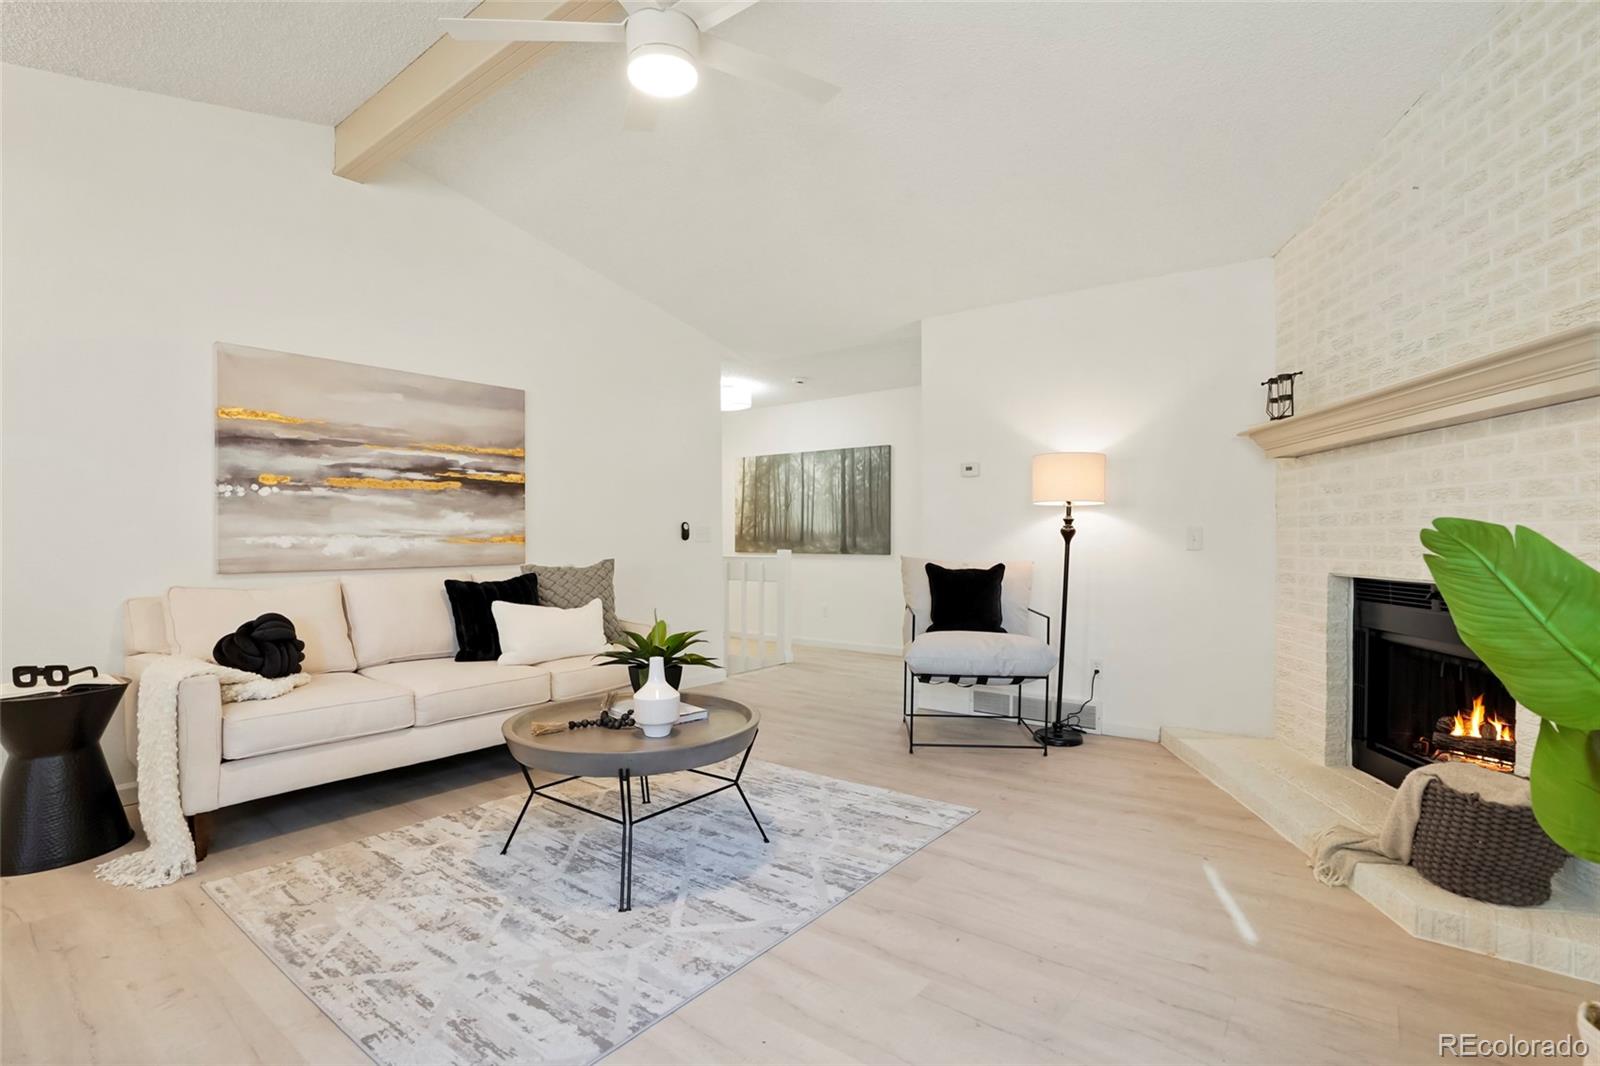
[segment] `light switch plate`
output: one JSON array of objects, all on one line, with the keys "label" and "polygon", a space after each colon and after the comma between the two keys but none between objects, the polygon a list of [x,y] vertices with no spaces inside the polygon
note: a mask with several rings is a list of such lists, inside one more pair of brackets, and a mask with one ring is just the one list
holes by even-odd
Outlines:
[{"label": "light switch plate", "polygon": [[1204,532],[1202,526],[1188,526],[1186,540],[1186,551],[1199,551],[1204,549]]},{"label": "light switch plate", "polygon": [[981,465],[976,462],[963,462],[960,466],[960,476],[966,478],[975,478],[981,476]]}]

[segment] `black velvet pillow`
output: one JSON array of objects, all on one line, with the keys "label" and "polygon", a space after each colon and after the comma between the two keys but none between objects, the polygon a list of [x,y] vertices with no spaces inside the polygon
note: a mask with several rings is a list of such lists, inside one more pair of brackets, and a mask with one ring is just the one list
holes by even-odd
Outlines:
[{"label": "black velvet pillow", "polygon": [[454,661],[495,661],[502,652],[491,608],[492,602],[503,601],[528,605],[538,605],[537,576],[530,574],[523,574],[505,580],[484,582],[449,580],[444,582],[454,619],[458,648]]},{"label": "black velvet pillow", "polygon": [[1004,632],[1001,593],[1005,564],[997,564],[987,569],[949,569],[930,562],[926,566],[931,599],[930,620],[926,632],[954,631]]}]

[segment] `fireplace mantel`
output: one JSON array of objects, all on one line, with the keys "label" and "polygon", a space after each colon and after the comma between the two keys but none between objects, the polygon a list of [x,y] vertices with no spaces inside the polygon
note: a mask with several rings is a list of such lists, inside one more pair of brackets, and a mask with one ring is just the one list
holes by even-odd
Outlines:
[{"label": "fireplace mantel", "polygon": [[1259,424],[1239,434],[1254,441],[1270,458],[1291,458],[1600,395],[1600,324],[1593,324],[1530,342],[1283,420]]}]

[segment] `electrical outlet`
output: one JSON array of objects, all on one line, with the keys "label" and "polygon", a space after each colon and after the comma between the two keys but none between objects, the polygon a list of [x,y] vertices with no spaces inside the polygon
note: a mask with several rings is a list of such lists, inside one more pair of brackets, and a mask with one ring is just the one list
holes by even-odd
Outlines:
[{"label": "electrical outlet", "polygon": [[1187,527],[1186,540],[1186,551],[1199,551],[1204,549],[1204,531],[1202,526],[1194,525]]},{"label": "electrical outlet", "polygon": [[978,478],[981,474],[981,464],[974,462],[964,462],[960,464],[960,476],[964,478]]},{"label": "electrical outlet", "polygon": [[830,616],[830,607],[827,603],[820,605],[820,615],[822,619],[827,620]]},{"label": "electrical outlet", "polygon": [[1091,674],[1096,671],[1104,673],[1104,659],[1092,659],[1089,664],[1090,666]]}]

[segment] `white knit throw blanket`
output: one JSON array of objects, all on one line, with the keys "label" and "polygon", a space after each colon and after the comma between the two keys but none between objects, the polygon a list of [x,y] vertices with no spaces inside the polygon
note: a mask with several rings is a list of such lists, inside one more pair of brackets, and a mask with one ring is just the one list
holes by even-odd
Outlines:
[{"label": "white knit throw blanket", "polygon": [[145,850],[120,856],[96,867],[97,877],[123,887],[155,888],[174,882],[197,868],[194,845],[183,814],[180,794],[177,713],[178,689],[184,679],[212,674],[220,679],[223,703],[274,698],[310,681],[304,673],[274,679],[191,658],[164,656],[149,665],[140,678],[137,705],[138,806],[143,830],[150,844]]}]

